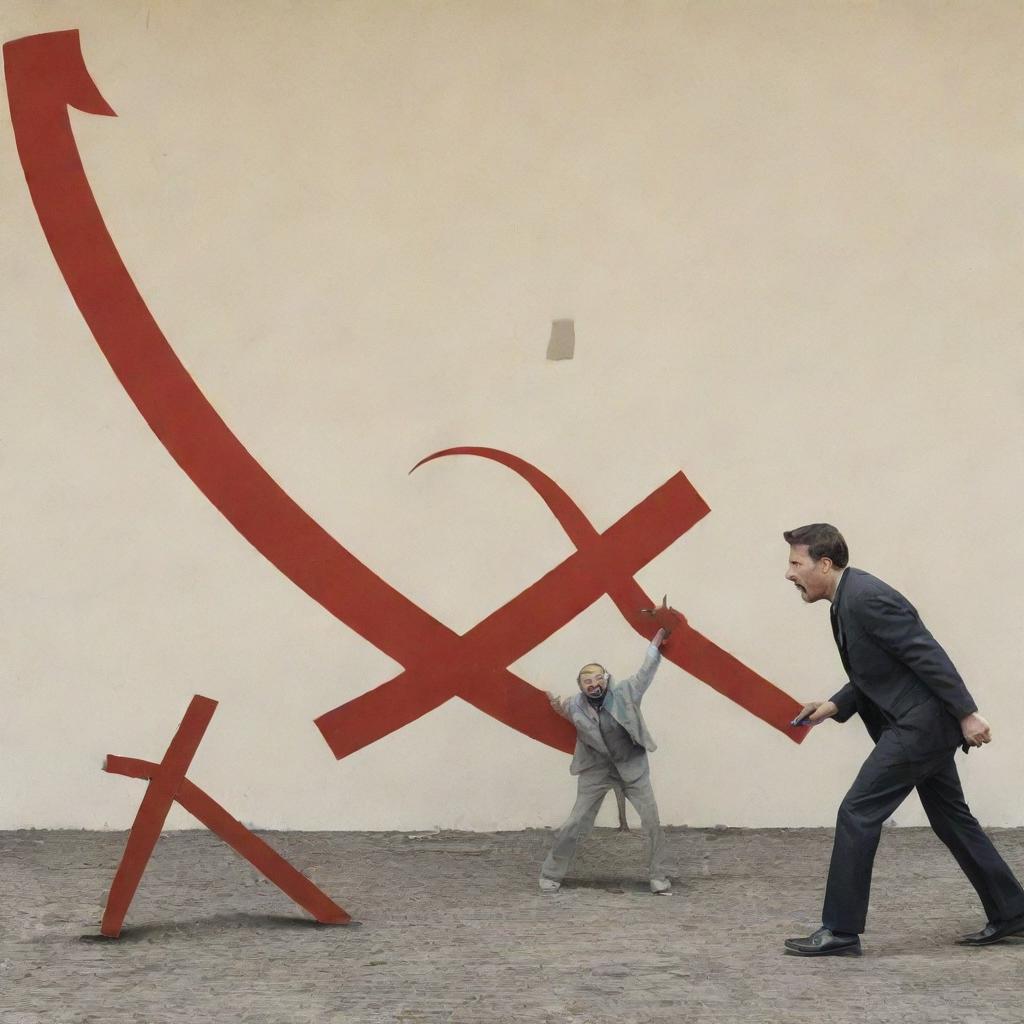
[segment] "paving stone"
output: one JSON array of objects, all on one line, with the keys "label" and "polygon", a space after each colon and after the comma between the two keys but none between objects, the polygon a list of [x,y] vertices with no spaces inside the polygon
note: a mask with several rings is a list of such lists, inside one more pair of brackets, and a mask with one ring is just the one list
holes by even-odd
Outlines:
[{"label": "paving stone", "polygon": [[[0,833],[0,1024],[157,1024],[189,1022],[295,1024],[661,1024],[821,1024],[1019,1024],[1024,1018],[1024,939],[976,950],[957,947],[953,938],[982,924],[980,905],[948,853],[927,829],[886,829],[879,849],[864,957],[817,960],[783,956],[781,939],[816,928],[832,835],[825,829],[733,830],[667,829],[675,895],[651,896],[636,836],[599,828],[583,846],[571,877],[554,897],[539,893],[536,876],[553,833],[548,830],[485,834],[433,832],[418,840],[401,833],[261,833],[355,916],[360,927],[320,927],[207,831],[175,832],[161,837],[118,941],[98,940],[98,918],[126,837],[124,833],[33,831]],[[1009,862],[1024,874],[1023,829],[991,833]]]}]

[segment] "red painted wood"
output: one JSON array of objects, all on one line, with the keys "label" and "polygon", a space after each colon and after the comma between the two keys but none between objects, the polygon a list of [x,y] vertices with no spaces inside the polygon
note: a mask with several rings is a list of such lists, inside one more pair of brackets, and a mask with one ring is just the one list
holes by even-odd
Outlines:
[{"label": "red painted wood", "polygon": [[[311,914],[317,921],[326,924],[344,924],[351,921],[350,915],[264,841],[249,830],[220,805],[189,780],[184,777],[175,798],[182,807],[223,840],[301,907]],[[109,755],[104,769],[111,773],[139,779],[152,779],[161,767],[145,760]]]},{"label": "red painted wood", "polygon": [[101,925],[102,934],[115,938],[119,935],[128,909],[159,836],[167,815],[216,708],[217,702],[197,694],[192,700],[161,762],[155,769],[137,813],[109,893]]}]

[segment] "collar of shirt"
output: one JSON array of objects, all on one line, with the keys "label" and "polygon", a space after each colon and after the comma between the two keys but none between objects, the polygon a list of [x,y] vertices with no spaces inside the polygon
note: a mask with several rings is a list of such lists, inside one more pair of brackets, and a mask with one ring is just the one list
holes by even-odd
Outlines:
[{"label": "collar of shirt", "polygon": [[831,609],[834,614],[839,596],[839,592],[846,574],[848,567],[845,567],[841,570],[839,579],[830,601]]},{"label": "collar of shirt", "polygon": [[[583,708],[584,713],[595,721],[599,721],[599,709],[594,708],[587,699],[586,695],[581,690],[580,695],[580,702]],[[605,694],[606,701],[612,684],[612,677],[609,676]]]}]

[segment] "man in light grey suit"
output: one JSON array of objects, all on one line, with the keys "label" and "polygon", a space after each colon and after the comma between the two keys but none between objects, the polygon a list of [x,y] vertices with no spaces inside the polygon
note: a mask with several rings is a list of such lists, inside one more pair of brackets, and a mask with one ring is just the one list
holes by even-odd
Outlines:
[{"label": "man in light grey suit", "polygon": [[664,840],[651,781],[647,752],[657,749],[641,714],[640,703],[661,661],[660,647],[667,635],[662,628],[651,641],[640,669],[630,678],[615,682],[600,664],[589,663],[580,670],[577,680],[580,692],[563,701],[549,692],[552,708],[572,722],[577,731],[577,740],[570,772],[578,777],[577,799],[569,817],[556,836],[555,842],[541,869],[540,890],[545,893],[557,892],[574,856],[579,842],[591,829],[607,792],[618,784],[638,812],[649,849],[649,878],[652,893],[668,893],[671,888],[664,863]]}]

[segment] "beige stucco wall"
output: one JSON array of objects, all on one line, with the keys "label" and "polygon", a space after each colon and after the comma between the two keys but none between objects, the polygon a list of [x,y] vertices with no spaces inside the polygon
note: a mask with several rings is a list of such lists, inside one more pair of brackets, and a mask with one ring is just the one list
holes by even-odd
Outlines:
[{"label": "beige stucco wall", "polygon": [[[79,27],[87,64],[118,119],[71,115],[84,162],[112,235],[158,322],[215,407],[272,475],[341,542],[416,602],[462,632],[549,570],[571,547],[530,488],[497,465],[462,458],[406,472],[425,453],[459,443],[514,451],[554,476],[602,529],[681,468],[712,507],[711,515],[639,574],[649,592],[667,592],[695,626],[798,698],[826,697],[842,679],[823,605],[805,608],[785,581],[781,529],[823,518],[845,530],[855,561],[906,591],[956,660],[997,737],[962,765],[974,811],[987,823],[1024,825],[1024,703],[1021,698],[1022,535],[1022,8],[1018,2],[758,3],[6,2],[2,38]],[[559,822],[573,797],[566,760],[456,700],[346,761],[335,762],[311,719],[395,674],[397,665],[324,612],[246,544],[168,457],[115,380],[61,281],[28,198],[4,103],[0,121],[0,248],[3,606],[0,827],[127,827],[143,785],[100,773],[105,752],[159,758],[193,692],[222,701],[189,774],[243,820],[274,828],[510,828]],[[869,742],[859,724],[823,726],[799,748],[669,664],[645,705],[660,747],[653,764],[663,819],[672,824],[827,825]],[[576,667],[595,658],[624,675],[644,647],[605,598],[514,667],[539,686],[570,692]],[[555,364],[544,359],[552,319],[575,319],[576,359]],[[896,821],[922,823],[920,806],[908,801]]]}]

